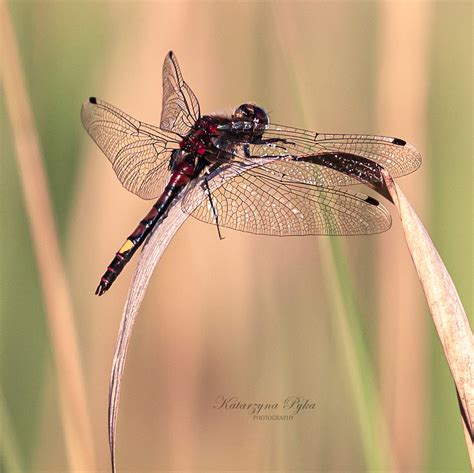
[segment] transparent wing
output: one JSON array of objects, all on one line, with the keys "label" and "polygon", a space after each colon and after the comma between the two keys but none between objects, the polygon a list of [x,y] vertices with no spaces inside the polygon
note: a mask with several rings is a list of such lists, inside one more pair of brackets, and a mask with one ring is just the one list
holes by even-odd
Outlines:
[{"label": "transparent wing", "polygon": [[139,121],[131,117],[110,104],[95,98],[91,98],[81,107],[81,120],[88,133],[110,161],[117,176],[124,187],[128,190],[144,199],[153,199],[161,194],[167,182],[169,175],[168,164],[171,152],[179,146],[175,140],[176,136],[163,131],[158,128]]},{"label": "transparent wing", "polygon": [[164,60],[162,78],[163,76],[163,94],[162,111],[160,125],[161,129],[173,132],[183,136],[187,134],[196,121],[200,116],[200,111],[199,102],[189,86],[184,81],[175,55],[170,51]]},{"label": "transparent wing", "polygon": [[[240,173],[233,170],[238,164],[223,166],[208,176],[204,176],[194,183],[184,197],[182,203],[184,210],[198,219],[207,223],[215,224],[217,215],[219,225],[245,232],[277,236],[310,235],[350,235],[379,233],[388,230],[391,225],[391,218],[388,212],[378,201],[361,193],[349,192],[340,189],[307,184],[303,182],[283,182],[265,165],[244,170]],[[207,177],[211,193],[209,198],[204,181]]]},{"label": "transparent wing", "polygon": [[[395,178],[415,171],[421,165],[421,156],[413,146],[398,138],[370,135],[334,134],[321,134],[305,130],[273,124],[269,124],[261,137],[252,141],[248,139],[239,141],[237,136],[232,137],[230,133],[226,133],[215,141],[215,146],[241,160],[248,161],[257,158],[268,158],[269,167],[286,175],[290,179],[323,186],[343,186],[366,182],[376,185],[380,182],[380,172],[383,167]],[[283,163],[285,161],[292,161],[291,167]]]}]

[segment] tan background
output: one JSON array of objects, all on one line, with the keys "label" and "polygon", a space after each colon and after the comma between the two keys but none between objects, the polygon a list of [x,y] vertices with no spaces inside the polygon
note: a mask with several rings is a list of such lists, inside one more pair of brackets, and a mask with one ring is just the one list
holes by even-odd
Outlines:
[{"label": "tan background", "polygon": [[[79,119],[80,102],[95,94],[144,121],[158,124],[161,108],[161,69],[163,58],[170,48],[176,53],[185,78],[199,98],[202,112],[227,111],[250,100],[265,106],[275,122],[327,132],[379,133],[399,136],[414,144],[425,157],[422,170],[398,182],[421,216],[452,275],[469,315],[472,311],[472,3],[466,2],[8,2],[40,140],[74,307],[97,469],[108,470],[106,422],[108,381],[119,319],[133,268],[133,262],[105,298],[92,295],[99,278],[114,252],[151,206],[123,190],[108,163],[83,130]],[[224,229],[225,240],[219,242],[215,228],[189,219],[167,250],[154,275],[133,336],[125,372],[117,442],[119,471],[363,471],[370,468],[395,471],[469,471],[453,386],[396,218],[390,232],[378,236],[331,239],[311,237],[282,239],[252,236]],[[2,277],[0,358],[4,431],[15,447],[3,453],[5,466],[16,456],[26,471],[69,471],[64,438],[64,426],[58,406],[58,381],[26,214],[22,200],[8,118],[2,100]],[[212,409],[217,396],[236,396],[243,402],[279,402],[291,395],[314,400],[317,409],[299,414],[293,421],[254,421],[247,413]]]}]

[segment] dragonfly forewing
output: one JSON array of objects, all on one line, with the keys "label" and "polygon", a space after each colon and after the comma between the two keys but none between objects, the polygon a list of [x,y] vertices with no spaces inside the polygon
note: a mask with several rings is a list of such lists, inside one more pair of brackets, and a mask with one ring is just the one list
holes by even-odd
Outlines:
[{"label": "dragonfly forewing", "polygon": [[158,128],[135,119],[119,109],[97,98],[92,97],[81,107],[81,120],[88,133],[112,164],[114,170],[122,185],[128,190],[144,199],[154,199],[161,195],[170,175],[168,167],[170,155],[173,150],[179,148],[175,134],[164,131]]},{"label": "dragonfly forewing", "polygon": [[[216,147],[234,155],[237,159],[247,161],[256,158],[266,158],[273,163],[269,165],[275,169],[284,168],[281,173],[292,179],[298,179],[309,184],[325,186],[344,186],[367,182],[374,187],[380,182],[381,168],[385,169],[394,177],[406,175],[416,170],[421,164],[421,156],[415,148],[404,140],[392,137],[371,135],[317,133],[307,130],[268,123],[262,136],[253,141],[240,142],[229,140],[215,140]],[[286,165],[290,161],[291,165]]]}]

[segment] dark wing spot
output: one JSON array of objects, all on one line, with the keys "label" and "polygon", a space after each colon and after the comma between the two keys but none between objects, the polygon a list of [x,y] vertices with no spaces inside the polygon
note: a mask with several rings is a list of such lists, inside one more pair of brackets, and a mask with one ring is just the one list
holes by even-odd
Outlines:
[{"label": "dark wing spot", "polygon": [[403,140],[398,138],[394,138],[392,141],[393,144],[401,146],[405,146],[406,145],[406,141]]},{"label": "dark wing spot", "polygon": [[97,104],[97,100],[96,97],[90,97],[89,100],[89,102],[93,104]]},{"label": "dark wing spot", "polygon": [[369,196],[367,196],[365,200],[368,203],[372,205],[377,206],[379,205],[379,202],[375,199]]}]

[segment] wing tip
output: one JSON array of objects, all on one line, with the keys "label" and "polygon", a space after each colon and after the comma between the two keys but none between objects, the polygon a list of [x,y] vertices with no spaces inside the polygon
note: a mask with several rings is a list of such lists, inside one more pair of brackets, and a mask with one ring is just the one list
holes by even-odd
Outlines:
[{"label": "wing tip", "polygon": [[413,166],[409,171],[404,173],[399,176],[393,176],[396,177],[400,177],[415,171],[422,165],[423,159],[420,152],[416,149],[417,148],[405,140],[398,138],[392,138],[392,144],[399,146],[404,147],[409,154],[410,152],[411,159]]},{"label": "wing tip", "polygon": [[393,138],[392,141],[393,144],[400,146],[406,146],[407,142],[405,140],[398,138]]}]

